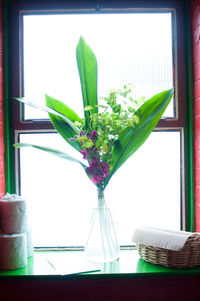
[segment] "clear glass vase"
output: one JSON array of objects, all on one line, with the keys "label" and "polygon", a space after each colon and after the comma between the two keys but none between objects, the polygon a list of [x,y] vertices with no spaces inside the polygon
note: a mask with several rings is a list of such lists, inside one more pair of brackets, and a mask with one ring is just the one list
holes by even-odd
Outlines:
[{"label": "clear glass vase", "polygon": [[91,218],[88,238],[85,247],[85,253],[89,260],[95,262],[111,262],[117,260],[119,257],[119,247],[114,226],[110,210],[107,206],[104,197],[103,189],[99,188],[98,191],[98,205],[93,211]]}]

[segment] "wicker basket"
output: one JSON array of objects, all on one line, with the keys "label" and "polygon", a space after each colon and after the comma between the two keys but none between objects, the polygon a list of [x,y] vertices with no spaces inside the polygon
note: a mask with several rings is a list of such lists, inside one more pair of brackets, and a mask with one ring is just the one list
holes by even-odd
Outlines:
[{"label": "wicker basket", "polygon": [[184,246],[180,251],[176,251],[160,248],[156,248],[154,247],[141,244],[137,245],[137,248],[142,259],[150,263],[156,264],[172,268],[176,268],[180,269],[185,268],[190,268],[200,266],[200,236],[198,235],[199,236],[189,237],[187,240]]}]

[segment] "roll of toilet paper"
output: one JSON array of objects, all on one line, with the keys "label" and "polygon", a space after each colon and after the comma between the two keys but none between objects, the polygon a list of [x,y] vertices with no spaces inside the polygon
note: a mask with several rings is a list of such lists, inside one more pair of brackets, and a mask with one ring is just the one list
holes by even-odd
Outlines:
[{"label": "roll of toilet paper", "polygon": [[32,237],[32,230],[30,229],[26,232],[27,240],[27,257],[29,257],[33,256],[34,253],[33,252]]},{"label": "roll of toilet paper", "polygon": [[21,198],[21,197],[14,194],[6,194],[0,201],[0,227],[1,231],[7,234],[15,234],[25,232],[27,231],[27,210],[26,201]]},{"label": "roll of toilet paper", "polygon": [[25,233],[15,234],[5,234],[1,232],[0,233],[0,269],[12,270],[21,268],[27,265],[27,248],[26,235]]}]

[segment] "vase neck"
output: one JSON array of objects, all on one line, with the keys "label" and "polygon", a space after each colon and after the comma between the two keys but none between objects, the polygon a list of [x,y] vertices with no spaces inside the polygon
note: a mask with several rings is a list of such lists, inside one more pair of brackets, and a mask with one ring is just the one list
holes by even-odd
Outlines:
[{"label": "vase neck", "polygon": [[104,192],[102,189],[103,188],[98,188],[98,205],[101,206],[105,205]]}]

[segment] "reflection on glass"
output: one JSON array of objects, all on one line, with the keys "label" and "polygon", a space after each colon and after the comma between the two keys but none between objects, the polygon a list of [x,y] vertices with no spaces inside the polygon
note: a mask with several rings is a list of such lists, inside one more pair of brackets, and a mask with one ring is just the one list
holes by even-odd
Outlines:
[{"label": "reflection on glass", "polygon": [[149,273],[169,271],[169,269],[165,267],[162,266],[149,263],[140,258],[138,261],[137,266],[137,273]]}]

